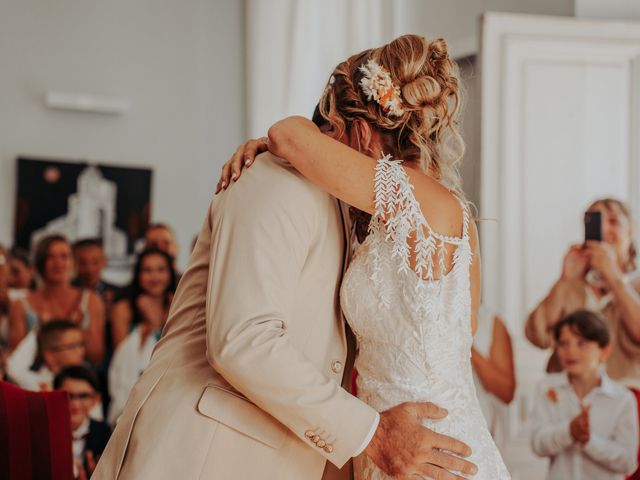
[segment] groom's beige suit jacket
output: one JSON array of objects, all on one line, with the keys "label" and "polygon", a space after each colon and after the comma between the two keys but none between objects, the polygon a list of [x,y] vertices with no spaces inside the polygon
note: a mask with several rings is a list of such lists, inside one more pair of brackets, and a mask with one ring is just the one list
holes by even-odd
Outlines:
[{"label": "groom's beige suit jacket", "polygon": [[[340,387],[349,368],[348,341],[339,307],[339,286],[346,261],[344,214],[336,200],[305,180],[290,167],[268,153],[261,155],[236,184],[212,201],[187,268],[178,287],[164,332],[149,364],[130,394],[127,404],[92,478],[96,480],[166,480],[227,479],[298,480],[336,478],[333,470],[346,464],[369,434],[377,413]],[[341,473],[348,473],[348,463]]]}]

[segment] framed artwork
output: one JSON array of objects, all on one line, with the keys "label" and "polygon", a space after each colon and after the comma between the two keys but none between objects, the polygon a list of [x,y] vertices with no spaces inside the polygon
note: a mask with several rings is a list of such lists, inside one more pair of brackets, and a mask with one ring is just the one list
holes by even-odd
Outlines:
[{"label": "framed artwork", "polygon": [[14,230],[14,244],[30,250],[42,237],[54,233],[64,234],[71,242],[90,237],[97,237],[102,239],[110,268],[129,267],[135,254],[136,242],[143,238],[150,216],[150,199],[153,173],[151,169],[116,166],[60,160],[19,157],[17,161],[17,193]]}]

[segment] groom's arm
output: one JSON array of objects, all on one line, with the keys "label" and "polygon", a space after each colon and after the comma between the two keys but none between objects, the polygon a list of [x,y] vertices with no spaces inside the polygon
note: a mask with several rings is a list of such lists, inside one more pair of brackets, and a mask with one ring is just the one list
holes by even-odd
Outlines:
[{"label": "groom's arm", "polygon": [[[225,193],[220,206],[210,220],[212,231],[211,259],[207,304],[207,359],[227,381],[261,408],[283,423],[300,438],[339,467],[362,449],[377,419],[377,412],[342,389],[337,382],[319,370],[305,355],[304,346],[292,343],[286,327],[297,322],[312,322],[310,318],[292,318],[287,313],[293,303],[301,271],[313,242],[317,240],[318,216],[326,213],[318,203],[318,194],[290,174],[263,176],[252,170]],[[309,431],[321,432],[332,448],[320,449],[304,434]]]}]

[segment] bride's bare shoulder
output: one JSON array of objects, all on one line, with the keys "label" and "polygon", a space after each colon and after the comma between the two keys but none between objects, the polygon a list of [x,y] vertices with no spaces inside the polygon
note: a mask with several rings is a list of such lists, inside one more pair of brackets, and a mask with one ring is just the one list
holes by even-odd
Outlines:
[{"label": "bride's bare shoulder", "polygon": [[434,178],[427,175],[418,170],[408,168],[406,170],[410,181],[414,187],[414,194],[419,204],[423,214],[432,229],[436,232],[442,235],[454,237],[461,237],[464,218],[463,209],[459,198]]}]

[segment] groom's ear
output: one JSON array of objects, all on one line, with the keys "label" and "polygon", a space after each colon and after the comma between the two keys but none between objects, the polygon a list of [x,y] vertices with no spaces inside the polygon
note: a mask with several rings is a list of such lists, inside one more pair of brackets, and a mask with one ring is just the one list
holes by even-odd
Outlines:
[{"label": "groom's ear", "polygon": [[373,137],[371,126],[364,120],[360,118],[356,118],[352,125],[352,137],[354,145],[352,145],[353,148],[357,148],[361,153],[367,153],[372,149]]}]

